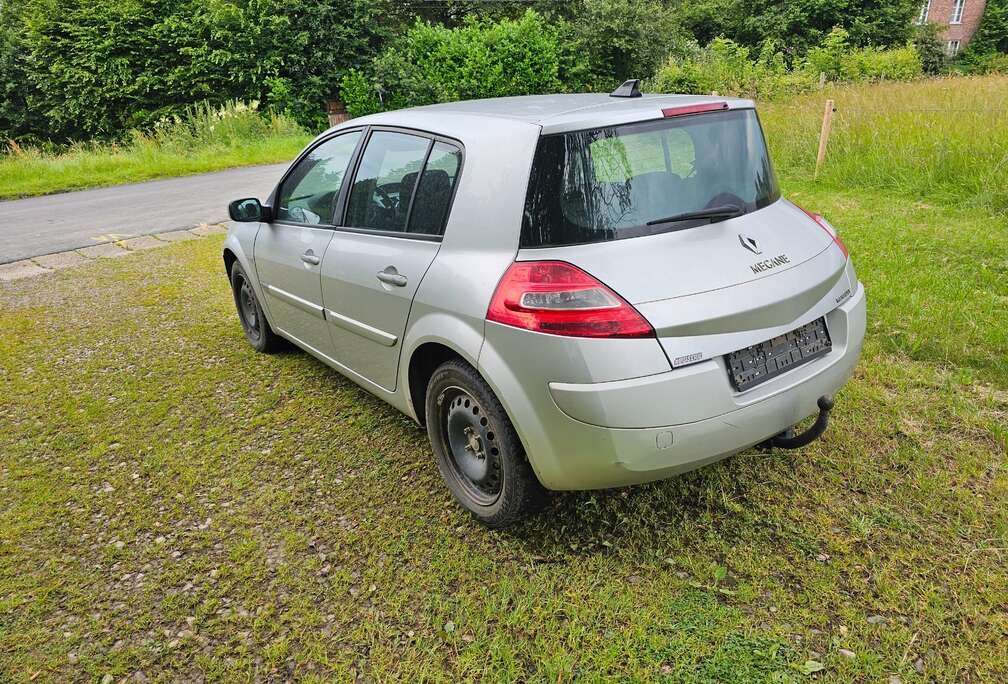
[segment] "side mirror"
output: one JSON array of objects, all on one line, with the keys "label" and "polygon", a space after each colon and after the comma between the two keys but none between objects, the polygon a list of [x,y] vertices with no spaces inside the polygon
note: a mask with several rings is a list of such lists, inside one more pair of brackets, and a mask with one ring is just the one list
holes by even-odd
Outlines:
[{"label": "side mirror", "polygon": [[250,222],[265,221],[269,219],[268,210],[255,198],[246,198],[232,201],[229,205],[229,215],[232,220],[238,222]]}]

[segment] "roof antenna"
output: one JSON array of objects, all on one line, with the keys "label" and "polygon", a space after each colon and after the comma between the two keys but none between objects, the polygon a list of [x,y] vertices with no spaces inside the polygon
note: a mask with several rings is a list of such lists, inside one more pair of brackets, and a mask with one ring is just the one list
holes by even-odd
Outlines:
[{"label": "roof antenna", "polygon": [[643,96],[640,90],[640,79],[631,79],[626,81],[616,89],[610,93],[610,97],[634,98]]}]

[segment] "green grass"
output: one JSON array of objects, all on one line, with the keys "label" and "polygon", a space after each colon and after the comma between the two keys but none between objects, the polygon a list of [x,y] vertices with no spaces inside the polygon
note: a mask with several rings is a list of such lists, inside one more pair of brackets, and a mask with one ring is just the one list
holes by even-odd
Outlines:
[{"label": "green grass", "polygon": [[9,199],[200,173],[241,166],[290,161],[312,137],[284,116],[266,117],[255,111],[255,106],[232,103],[222,108],[196,107],[183,119],[165,120],[150,133],[134,132],[128,142],[120,144],[93,143],[75,145],[57,154],[11,145],[7,154],[0,156],[0,199]]},{"label": "green grass", "polygon": [[[624,490],[558,496],[546,512],[511,533],[488,532],[455,507],[438,476],[423,430],[304,354],[256,355],[242,339],[219,260],[219,238],[210,238],[5,286],[0,295],[0,655],[0,673],[15,681],[132,674],[228,679],[366,675],[378,680],[650,680],[698,682],[801,680],[800,665],[816,658],[830,681],[878,681],[895,672],[905,681],[991,681],[1008,667],[1003,641],[1008,601],[1006,483],[1008,372],[1004,365],[1005,237],[978,230],[993,218],[967,210],[912,207],[898,212],[899,197],[793,189],[800,199],[829,213],[842,227],[869,293],[870,325],[863,363],[839,399],[827,437],[800,452],[748,453],[675,480]],[[908,265],[893,245],[943,234],[945,250],[923,252]]]},{"label": "green grass", "polygon": [[672,480],[628,489],[557,496],[545,512],[508,533],[489,532],[457,508],[441,482],[422,429],[305,354],[256,355],[242,338],[220,263],[218,236],[0,286],[0,681],[118,680],[142,670],[149,679],[444,681],[884,682],[893,673],[904,682],[998,682],[1008,670],[1008,470],[1008,260],[1004,217],[983,202],[922,200],[904,187],[871,189],[830,176],[815,185],[783,166],[786,194],[829,217],[841,230],[869,294],[869,325],[862,362],[843,391],[826,437],[797,452],[750,452]]},{"label": "green grass", "polygon": [[820,184],[828,187],[890,190],[911,202],[937,202],[981,209],[1008,215],[1008,75],[942,77],[902,83],[831,85],[821,91],[785,102],[760,103],[759,110],[777,167],[785,178],[809,179],[813,177],[825,101],[833,98],[836,110]]}]

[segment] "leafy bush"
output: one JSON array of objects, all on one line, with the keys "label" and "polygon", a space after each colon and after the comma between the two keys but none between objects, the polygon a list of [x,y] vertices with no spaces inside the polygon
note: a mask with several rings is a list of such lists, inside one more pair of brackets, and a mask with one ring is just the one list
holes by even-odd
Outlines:
[{"label": "leafy bush", "polygon": [[356,69],[351,69],[342,78],[340,86],[340,97],[345,106],[348,113],[353,117],[364,116],[381,110],[382,106],[372,82],[363,73]]},{"label": "leafy bush", "polygon": [[682,29],[677,14],[656,0],[578,0],[562,4],[566,13],[558,21],[566,63],[563,80],[568,90],[609,91],[626,79],[651,77],[670,54],[681,53],[687,46],[689,38]]},{"label": "leafy bush", "polygon": [[[559,37],[557,29],[531,9],[517,19],[495,22],[473,19],[454,29],[419,21],[377,57],[371,66],[372,78],[382,96],[381,103],[389,109],[453,100],[553,92],[561,90]],[[349,74],[344,80],[344,95],[354,100],[353,107],[359,111],[368,109],[375,103],[358,76]]]},{"label": "leafy bush", "polygon": [[976,58],[971,65],[973,72],[981,74],[1008,74],[1008,54],[1000,53],[993,53]]},{"label": "leafy bush", "polygon": [[24,79],[39,92],[38,110],[44,113],[49,136],[58,140],[118,137],[131,128],[147,128],[163,116],[183,113],[188,106],[205,100],[217,105],[236,98],[264,101],[274,111],[291,115],[307,127],[320,127],[324,122],[324,99],[337,95],[340,75],[353,64],[376,53],[385,31],[379,17],[383,0],[85,0],[28,0],[25,11],[27,59]]},{"label": "leafy bush", "polygon": [[920,55],[910,46],[885,50],[874,48],[855,49],[850,47],[846,31],[838,28],[829,33],[821,46],[810,50],[806,60],[789,69],[784,55],[773,41],[764,41],[758,54],[754,59],[749,48],[724,38],[717,38],[704,48],[695,47],[682,56],[673,56],[664,64],[648,86],[654,91],[707,94],[711,92],[765,99],[778,98],[810,90],[818,85],[821,73],[831,80],[859,81],[866,80],[909,80],[922,74]]},{"label": "leafy bush", "polygon": [[717,38],[702,50],[696,46],[683,57],[673,56],[667,61],[648,85],[648,89],[660,92],[696,93],[706,94],[711,92],[765,98],[807,90],[814,84],[806,71],[788,71],[783,55],[771,41],[765,41],[756,59],[750,58],[750,49],[725,38]]},{"label": "leafy bush", "polygon": [[848,31],[835,26],[824,38],[821,44],[810,49],[806,56],[807,65],[813,72],[825,74],[828,79],[839,80],[843,73],[843,58],[850,53],[851,48]]},{"label": "leafy bush", "polygon": [[841,59],[841,80],[852,81],[875,80],[911,80],[922,75],[923,69],[920,57],[912,46],[882,50],[875,48],[867,48],[852,51]]},{"label": "leafy bush", "polygon": [[912,43],[921,61],[923,72],[932,75],[940,73],[946,68],[947,60],[944,46],[941,36],[943,27],[934,22],[926,22],[916,26],[912,39]]},{"label": "leafy bush", "polygon": [[37,94],[28,78],[27,49],[24,38],[23,6],[17,3],[0,2],[0,141],[5,139],[36,142],[40,131],[44,130],[45,121],[36,104]]},{"label": "leafy bush", "polygon": [[807,68],[816,73],[823,73],[831,80],[859,81],[864,80],[907,80],[921,76],[923,69],[921,59],[916,50],[910,46],[888,49],[884,50],[872,47],[857,49],[850,45],[848,32],[841,28],[834,28],[826,37],[821,46],[811,49],[807,56]]}]

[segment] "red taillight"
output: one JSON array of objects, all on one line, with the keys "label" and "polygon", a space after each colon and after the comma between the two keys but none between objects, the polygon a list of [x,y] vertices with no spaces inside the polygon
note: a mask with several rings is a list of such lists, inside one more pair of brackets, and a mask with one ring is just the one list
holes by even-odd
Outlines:
[{"label": "red taillight", "polygon": [[609,288],[590,275],[569,263],[557,261],[514,262],[504,275],[497,287],[487,312],[487,320],[538,332],[557,335],[581,337],[638,338],[654,336],[654,330],[636,309]]},{"label": "red taillight", "polygon": [[814,221],[825,231],[829,234],[841,251],[846,259],[849,255],[848,250],[835,229],[819,214],[811,212],[796,204],[796,206]]},{"label": "red taillight", "polygon": [[728,104],[725,102],[716,102],[714,103],[705,103],[699,104],[665,108],[662,109],[663,116],[667,118],[671,117],[712,111],[716,111],[728,109]]}]

